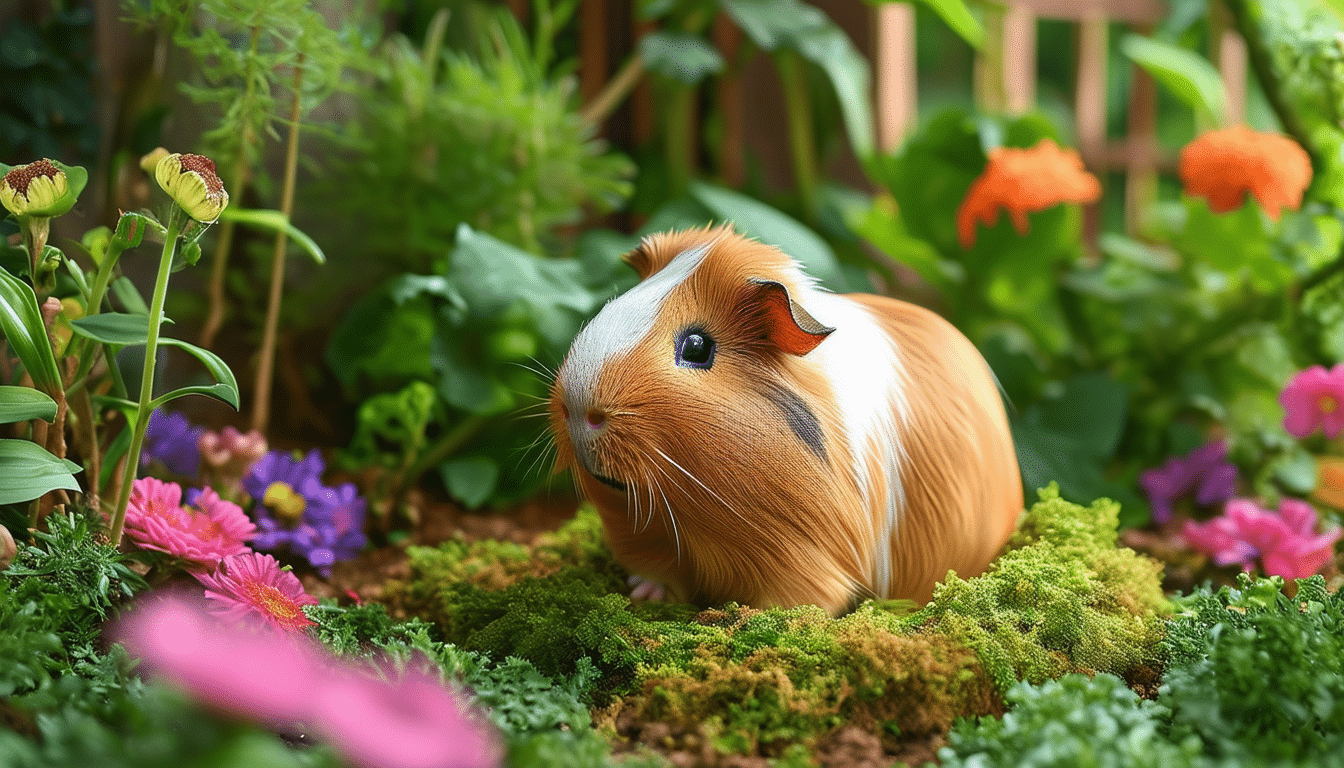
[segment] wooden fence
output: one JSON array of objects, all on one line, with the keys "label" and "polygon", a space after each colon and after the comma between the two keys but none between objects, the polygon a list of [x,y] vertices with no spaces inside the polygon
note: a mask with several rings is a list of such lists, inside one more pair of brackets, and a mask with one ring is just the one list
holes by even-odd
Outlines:
[{"label": "wooden fence", "polygon": [[[988,111],[1020,114],[1036,107],[1038,21],[1059,19],[1076,27],[1074,51],[1076,71],[1073,105],[1077,145],[1087,167],[1096,173],[1123,172],[1126,224],[1133,229],[1144,203],[1155,195],[1158,172],[1174,170],[1175,158],[1162,152],[1157,141],[1157,87],[1151,76],[1133,64],[1124,137],[1107,136],[1107,87],[1110,36],[1122,31],[1150,34],[1168,12],[1164,0],[1006,0],[1002,7],[987,14],[985,46],[977,55],[972,87],[977,105]],[[816,4],[833,17],[863,15],[858,24],[844,25],[873,64],[875,128],[879,149],[893,151],[917,121],[918,77],[915,60],[915,15],[910,2],[889,2],[867,7],[856,0],[816,0]],[[623,74],[611,70],[651,27],[630,19],[629,0],[581,0],[579,32],[581,93],[586,100],[596,99],[610,80]],[[1225,116],[1230,124],[1244,120],[1247,66],[1244,43],[1231,27],[1229,14],[1219,0],[1210,0],[1210,59],[1221,73],[1227,92]],[[745,124],[752,110],[738,74],[718,78],[716,96],[722,110],[721,143],[717,148],[719,175],[729,184],[741,183],[745,170]],[[653,133],[654,112],[646,90],[636,89],[632,101],[630,139],[639,145]],[[713,25],[712,40],[729,61],[742,44],[742,35],[722,14]],[[1094,239],[1099,228],[1099,206],[1087,211],[1088,237]],[[508,0],[517,14],[526,15],[527,0]],[[627,24],[622,34],[613,34],[612,24]],[[613,40],[621,40],[620,50],[614,50]]]}]

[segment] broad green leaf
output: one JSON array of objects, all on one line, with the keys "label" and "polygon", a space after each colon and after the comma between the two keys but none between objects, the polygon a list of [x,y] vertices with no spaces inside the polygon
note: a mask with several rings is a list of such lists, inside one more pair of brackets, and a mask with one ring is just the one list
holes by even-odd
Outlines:
[{"label": "broad green leaf", "polygon": [[36,419],[53,422],[57,412],[57,403],[46,394],[30,387],[12,386],[0,386],[0,423],[11,423]]},{"label": "broad green leaf", "polygon": [[732,223],[739,233],[778,248],[801,263],[807,272],[830,289],[840,291],[856,290],[861,287],[849,285],[840,271],[838,260],[833,250],[816,232],[784,213],[756,199],[731,190],[701,182],[693,182],[690,189],[691,196],[711,211],[718,220]]},{"label": "broad green leaf", "polygon": [[159,343],[170,346],[175,346],[189,353],[202,362],[217,382],[216,386],[190,387],[175,391],[188,394],[203,394],[217,398],[237,410],[239,406],[238,386],[233,373],[226,363],[216,354],[193,344],[180,340],[168,338],[161,338]]},{"label": "broad green leaf", "polygon": [[[978,50],[983,46],[985,35],[984,28],[964,0],[917,0],[937,14],[949,28],[974,48]],[[905,1],[910,0],[868,0],[875,3]]]},{"label": "broad green leaf", "polygon": [[639,53],[648,69],[686,85],[692,85],[711,75],[721,72],[724,67],[724,61],[720,53],[700,36],[683,32],[655,31],[641,38],[638,45]]},{"label": "broad green leaf", "polygon": [[214,398],[232,406],[237,410],[239,406],[238,401],[238,395],[236,387],[221,383],[207,385],[192,385],[178,388],[154,398],[150,403],[151,408],[156,409],[172,401],[188,395],[198,394]]},{"label": "broad green leaf", "polygon": [[220,214],[220,220],[233,222],[276,232],[283,231],[306,251],[318,264],[324,264],[326,260],[323,252],[316,242],[292,224],[281,211],[234,208],[228,207]]},{"label": "broad green leaf", "polygon": [[63,388],[62,382],[36,299],[31,287],[0,269],[0,328],[9,342],[9,346],[19,358],[31,376],[37,388],[52,396]]},{"label": "broad green leaf", "polygon": [[32,441],[13,439],[0,439],[0,505],[19,503],[33,500],[51,491],[59,489],[75,491],[82,490],[73,475],[83,470],[72,462],[57,457]]},{"label": "broad green leaf", "polygon": [[449,460],[439,466],[438,471],[448,491],[469,509],[476,509],[486,500],[495,489],[499,478],[499,466],[495,460],[482,456],[475,456]]},{"label": "broad green leaf", "polygon": [[111,283],[111,290],[128,313],[147,316],[149,312],[149,307],[132,282],[127,277],[123,276],[118,278]]},{"label": "broad green leaf", "polygon": [[1226,98],[1225,89],[1218,71],[1203,57],[1187,49],[1154,39],[1132,34],[1121,40],[1120,48],[1123,53],[1146,70],[1181,100],[1216,124],[1223,124]]},{"label": "broad green leaf", "polygon": [[946,294],[955,290],[965,279],[964,270],[959,263],[942,257],[927,241],[910,236],[890,199],[875,200],[872,208],[851,224],[853,231],[870,242],[893,259],[913,269],[927,282]]},{"label": "broad green leaf", "polygon": [[1127,388],[1104,372],[1080,373],[1065,381],[1060,397],[1048,398],[1041,403],[1041,425],[1068,436],[1077,441],[1079,447],[1090,455],[1099,458],[1108,458],[1114,454],[1126,419],[1128,396]]},{"label": "broad green leaf", "polygon": [[[103,313],[83,318],[76,319],[71,322],[72,329],[76,334],[103,343],[118,346],[144,344],[148,336],[148,315],[117,313]],[[165,317],[162,321],[171,325],[172,321]]]},{"label": "broad green leaf", "polygon": [[872,155],[874,146],[872,109],[869,94],[870,74],[868,63],[843,30],[820,10],[799,0],[720,0],[721,7],[758,47],[766,51],[774,51],[783,48],[795,50],[825,72],[838,97],[851,145],[860,159]]}]

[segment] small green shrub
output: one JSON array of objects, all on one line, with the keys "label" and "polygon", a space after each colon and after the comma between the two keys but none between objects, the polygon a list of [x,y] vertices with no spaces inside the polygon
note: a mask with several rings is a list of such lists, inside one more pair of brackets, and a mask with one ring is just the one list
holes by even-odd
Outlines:
[{"label": "small green shrub", "polygon": [[1238,590],[1225,587],[1216,592],[1203,587],[1180,601],[1166,644],[1173,662],[1165,677],[1159,700],[1172,710],[1173,734],[1198,734],[1210,755],[1238,763],[1281,762],[1307,765],[1344,755],[1344,595],[1328,592],[1320,575],[1297,581],[1297,594],[1290,598],[1281,591],[1281,578],[1254,580],[1242,574]]},{"label": "small green shrub", "polygon": [[985,717],[960,721],[949,734],[949,745],[938,752],[943,768],[1078,768],[1084,766],[1100,768],[1175,768],[1212,765],[1201,756],[1202,745],[1196,737],[1174,743],[1165,739],[1164,727],[1169,711],[1161,704],[1141,699],[1114,675],[1101,674],[1093,678],[1072,674],[1039,684],[1019,682],[1004,695],[1011,709],[1001,718]]}]

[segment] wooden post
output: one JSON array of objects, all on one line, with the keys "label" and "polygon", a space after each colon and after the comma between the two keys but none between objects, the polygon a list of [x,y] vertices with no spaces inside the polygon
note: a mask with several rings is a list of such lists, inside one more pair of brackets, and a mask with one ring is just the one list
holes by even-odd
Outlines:
[{"label": "wooden post", "polygon": [[917,74],[915,56],[915,16],[912,4],[888,2],[877,5],[874,11],[875,31],[877,138],[879,151],[886,153],[895,152],[908,131],[912,130],[917,120]]},{"label": "wooden post", "polygon": [[727,15],[721,12],[715,16],[712,33],[714,42],[727,64],[724,74],[718,80],[716,89],[718,105],[722,121],[722,136],[720,141],[718,161],[720,177],[724,184],[733,188],[739,188],[746,182],[745,153],[745,110],[740,62],[743,39],[742,33]]},{"label": "wooden post", "polygon": [[[1092,170],[1104,184],[1105,176],[1105,152],[1107,141],[1107,99],[1108,19],[1100,9],[1094,9],[1078,24],[1078,50],[1075,99],[1076,133],[1079,151],[1086,166]],[[1083,240],[1089,251],[1095,252],[1102,226],[1101,205],[1100,200],[1083,208]]]},{"label": "wooden post", "polygon": [[1219,116],[1226,125],[1236,125],[1245,122],[1248,59],[1245,41],[1236,30],[1230,12],[1221,0],[1209,0],[1209,48],[1210,60],[1219,70],[1225,87],[1226,99],[1223,115]]},{"label": "wooden post", "polygon": [[600,93],[608,78],[610,66],[608,51],[607,26],[607,0],[581,0],[579,11],[579,83],[582,102],[588,104]]},{"label": "wooden post", "polygon": [[[1126,233],[1133,234],[1140,229],[1146,209],[1157,196],[1157,166],[1159,151],[1156,134],[1157,110],[1157,84],[1143,68],[1133,65],[1132,70],[1126,140],[1124,146],[1126,172],[1125,203],[1125,217]],[[1138,33],[1148,35],[1153,31],[1152,23],[1131,26]]]},{"label": "wooden post", "polygon": [[1002,22],[1002,66],[1004,109],[1009,115],[1021,115],[1035,107],[1037,18],[1035,12],[1025,5],[1010,2],[1003,13]]}]

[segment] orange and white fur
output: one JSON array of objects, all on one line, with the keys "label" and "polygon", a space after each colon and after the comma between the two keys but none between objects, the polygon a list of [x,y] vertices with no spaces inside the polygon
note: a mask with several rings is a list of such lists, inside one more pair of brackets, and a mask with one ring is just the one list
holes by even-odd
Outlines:
[{"label": "orange and white fur", "polygon": [[558,448],[557,468],[571,468],[584,494],[596,504],[616,560],[639,578],[638,595],[661,595],[704,605],[735,601],[759,607],[816,604],[835,615],[867,597],[928,600],[950,569],[965,577],[982,572],[1010,536],[1023,503],[1019,471],[1002,402],[988,366],[969,340],[934,312],[884,296],[826,293],[780,250],[719,227],[653,235],[625,257],[643,281],[611,302],[581,331],[557,374],[548,409]]}]

